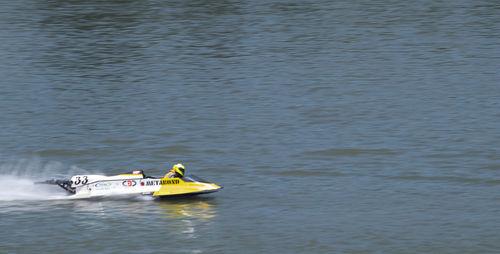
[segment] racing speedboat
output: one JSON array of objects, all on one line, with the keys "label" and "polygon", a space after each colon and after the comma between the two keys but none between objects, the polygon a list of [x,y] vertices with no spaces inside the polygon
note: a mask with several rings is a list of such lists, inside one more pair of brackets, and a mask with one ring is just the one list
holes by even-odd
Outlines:
[{"label": "racing speedboat", "polygon": [[195,195],[215,192],[223,187],[206,181],[194,176],[185,176],[181,178],[167,178],[167,174],[163,177],[158,177],[146,176],[142,170],[136,170],[127,173],[113,176],[95,175],[76,175],[68,179],[54,179],[35,183],[40,184],[51,184],[58,185],[69,193],[72,198],[85,198],[120,195],[131,195],[136,194],[157,197],[177,196],[188,195]]}]

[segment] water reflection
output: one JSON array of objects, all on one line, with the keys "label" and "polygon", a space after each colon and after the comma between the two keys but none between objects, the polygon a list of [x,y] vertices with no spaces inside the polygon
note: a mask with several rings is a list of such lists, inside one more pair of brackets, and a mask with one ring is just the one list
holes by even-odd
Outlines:
[{"label": "water reflection", "polygon": [[159,204],[163,211],[162,213],[164,216],[162,217],[173,219],[187,219],[191,218],[202,219],[209,219],[213,218],[217,216],[216,210],[214,208],[213,204],[209,203],[205,201],[184,201],[160,201]]},{"label": "water reflection", "polygon": [[[202,199],[155,200],[151,197],[136,197],[110,198],[106,198],[83,200],[72,200],[64,199],[52,200],[20,201],[12,202],[6,201],[0,202],[0,216],[12,214],[20,218],[39,218],[41,214],[47,215],[48,211],[52,216],[47,217],[47,221],[58,220],[62,217],[76,218],[75,222],[86,229],[105,230],[122,227],[124,222],[141,221],[145,223],[149,223],[154,222],[155,226],[161,228],[167,226],[173,230],[169,233],[176,234],[182,234],[186,237],[191,238],[196,238],[195,233],[210,225],[212,221],[217,215],[216,205],[213,200]],[[140,227],[140,224],[126,225],[131,229],[135,227]]]},{"label": "water reflection", "polygon": [[[78,217],[79,225],[87,229],[100,230],[111,230],[123,227],[123,222],[141,221],[148,224],[149,230],[156,226],[160,230],[166,227],[170,229],[169,234],[178,235],[182,235],[183,238],[194,239],[208,226],[217,215],[216,205],[210,200],[200,199],[153,200],[150,196],[137,198],[128,198],[109,200],[75,200],[71,205],[73,212],[73,216]],[[135,230],[137,227],[142,229],[142,224],[126,223],[126,230]]]},{"label": "water reflection", "polygon": [[68,201],[75,212],[82,213],[91,213],[94,215],[100,215],[104,216],[111,215],[117,215],[138,216],[142,217],[146,214],[150,215],[155,213],[161,217],[171,219],[210,219],[218,216],[214,207],[214,203],[207,200],[191,199],[157,200],[148,196],[139,196],[137,197],[110,197],[85,200],[80,200]]},{"label": "water reflection", "polygon": [[213,204],[203,201],[191,201],[175,201],[171,202],[165,201],[159,203],[162,210],[163,217],[169,219],[173,219],[176,221],[181,233],[186,237],[191,239],[196,238],[196,234],[200,229],[201,225],[206,224],[206,222],[213,218],[217,216],[216,210],[214,209]]}]

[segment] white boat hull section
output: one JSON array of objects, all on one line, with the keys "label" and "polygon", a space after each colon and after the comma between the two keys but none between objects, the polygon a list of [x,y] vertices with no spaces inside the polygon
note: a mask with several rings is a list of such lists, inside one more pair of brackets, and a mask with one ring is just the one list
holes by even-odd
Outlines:
[{"label": "white boat hull section", "polygon": [[169,180],[154,178],[142,178],[142,176],[126,175],[128,176],[120,175],[116,176],[86,175],[84,176],[75,176],[71,178],[73,183],[72,185],[75,189],[75,193],[71,198],[83,198],[103,196],[114,195],[140,194],[149,195],[156,191],[159,191],[162,185],[162,180],[164,184],[169,183],[165,181],[171,181],[175,184],[176,179]]}]

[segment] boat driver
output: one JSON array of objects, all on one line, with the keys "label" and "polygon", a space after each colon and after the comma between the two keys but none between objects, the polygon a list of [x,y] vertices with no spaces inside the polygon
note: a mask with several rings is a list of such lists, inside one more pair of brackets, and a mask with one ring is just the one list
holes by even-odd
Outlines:
[{"label": "boat driver", "polygon": [[179,163],[173,166],[172,170],[171,170],[167,173],[166,178],[182,178],[184,175],[185,170],[183,165]]}]

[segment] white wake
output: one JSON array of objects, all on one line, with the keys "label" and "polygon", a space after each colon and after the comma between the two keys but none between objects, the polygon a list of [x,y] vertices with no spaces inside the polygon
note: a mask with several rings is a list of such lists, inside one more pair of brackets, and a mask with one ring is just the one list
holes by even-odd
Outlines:
[{"label": "white wake", "polygon": [[60,199],[68,197],[63,190],[58,190],[59,187],[54,185],[48,185],[34,184],[34,179],[23,178],[13,175],[0,175],[0,201],[28,200],[39,200]]},{"label": "white wake", "polygon": [[[35,184],[35,182],[47,180],[54,178],[63,178],[68,177],[68,173],[70,174],[74,171],[85,171],[76,167],[67,168],[62,163],[56,162],[48,162],[44,163],[38,158],[23,158],[21,159],[12,159],[0,162],[0,201],[31,200],[39,200],[62,199],[68,198],[66,192],[57,185]],[[60,172],[69,172],[64,175]]]}]

